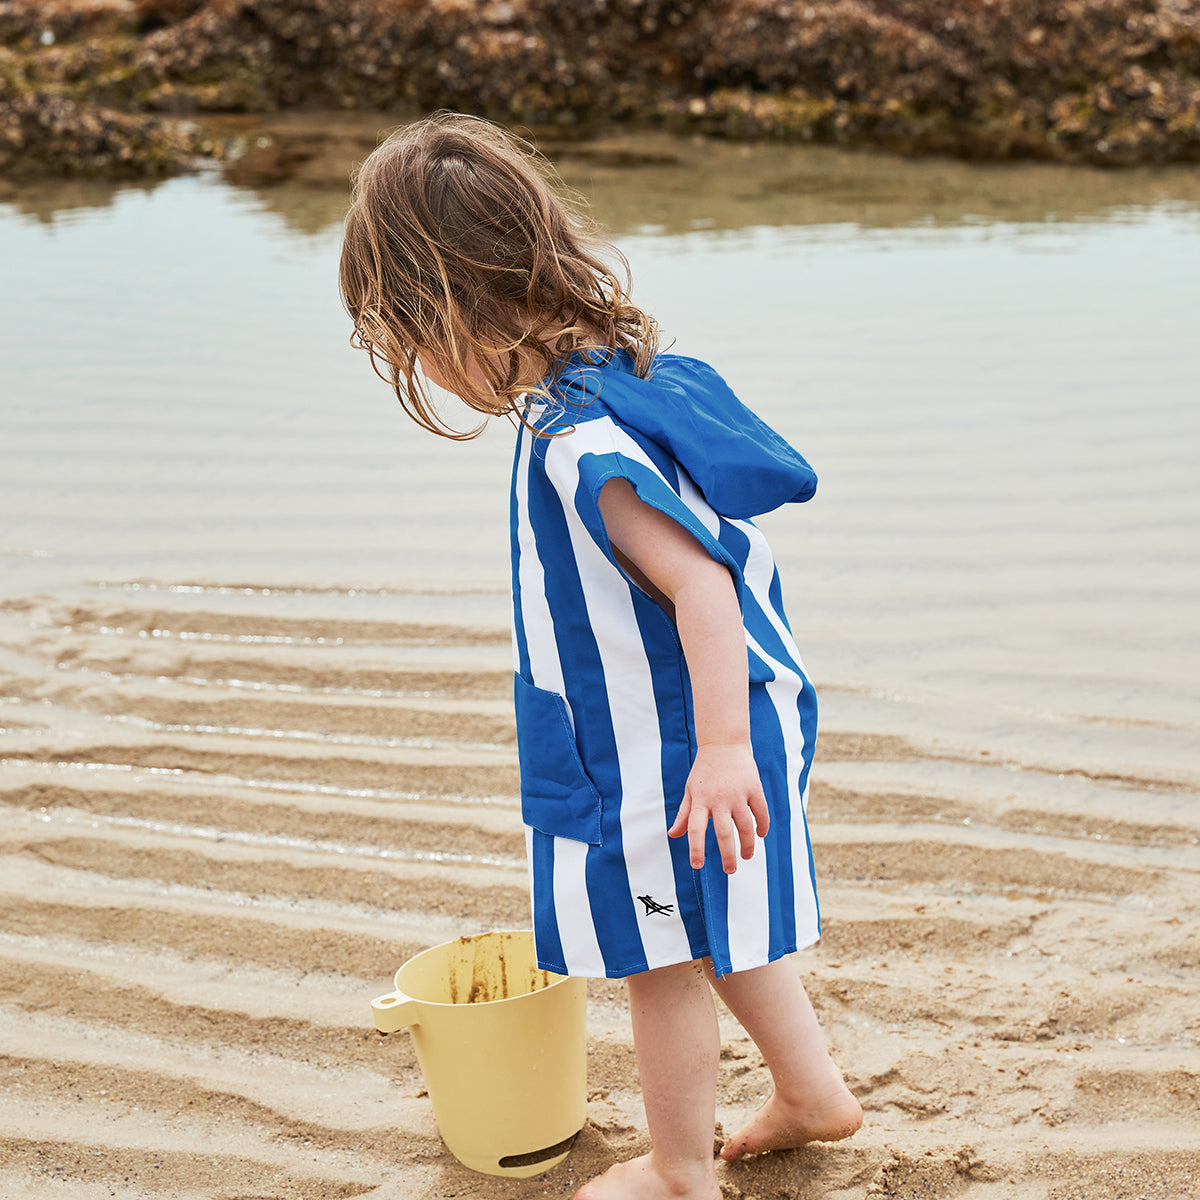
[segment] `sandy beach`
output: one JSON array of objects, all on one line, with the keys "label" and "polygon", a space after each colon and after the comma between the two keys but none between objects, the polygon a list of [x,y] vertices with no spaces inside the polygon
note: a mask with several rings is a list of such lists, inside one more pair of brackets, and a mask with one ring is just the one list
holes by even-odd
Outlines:
[{"label": "sandy beach", "polygon": [[[271,161],[293,162],[293,181],[235,188],[212,172],[147,188],[48,183],[0,205],[0,392],[0,1090],[0,1198],[16,1200],[516,1200],[570,1197],[582,1181],[646,1145],[623,984],[592,983],[589,994],[589,1121],[564,1165],[523,1183],[469,1173],[442,1145],[408,1034],[377,1035],[368,1006],[412,953],[463,934],[529,924],[513,726],[506,582],[511,431],[455,446],[420,434],[349,345],[334,282],[348,172],[395,114],[291,113],[225,119]],[[855,1138],[719,1168],[725,1200],[1182,1200],[1200,1195],[1200,528],[1195,281],[1200,273],[1200,186],[1192,169],[1110,171],[903,159],[773,144],[756,147],[653,134],[558,144],[565,181],[591,198],[677,351],[707,359],[822,475],[815,501],[763,518],[822,716],[809,816],[823,919],[822,941],[795,959],[867,1121]],[[758,1054],[726,1014],[718,1119],[734,1129],[770,1087]]]},{"label": "sandy beach", "polygon": [[[528,924],[511,712],[509,635],[504,625],[354,618],[347,592],[158,580],[11,599],[0,610],[3,883],[0,887],[0,1033],[4,1095],[0,1192],[15,1197],[285,1199],[568,1196],[586,1178],[646,1145],[623,987],[602,981],[589,987],[589,1120],[565,1165],[525,1182],[484,1177],[459,1166],[441,1144],[408,1035],[379,1036],[370,1026],[369,1002],[410,954],[459,934]],[[821,736],[809,815],[825,922],[821,944],[795,959],[868,1122],[855,1138],[719,1168],[727,1200],[833,1197],[1183,1200],[1200,1184],[1200,816],[1185,804],[1199,781],[1185,769],[1119,769],[1000,755],[986,745],[845,725],[835,688],[823,697],[834,716]],[[718,1119],[731,1130],[770,1085],[757,1051],[726,1014]],[[1077,804],[1038,805],[1041,781],[1071,784]],[[1140,819],[1177,796],[1179,820]],[[1117,798],[1128,818],[1105,816]]]}]

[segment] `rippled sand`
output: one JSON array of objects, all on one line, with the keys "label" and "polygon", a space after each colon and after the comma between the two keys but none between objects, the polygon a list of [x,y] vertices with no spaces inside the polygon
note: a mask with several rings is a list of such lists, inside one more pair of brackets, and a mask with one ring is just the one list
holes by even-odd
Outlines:
[{"label": "rippled sand", "polygon": [[[441,1145],[408,1036],[375,1034],[367,1005],[411,953],[459,934],[529,923],[511,715],[508,631],[499,625],[380,619],[380,602],[324,591],[140,585],[11,600],[0,608],[0,708],[4,858],[0,887],[0,1045],[6,1101],[0,1125],[0,1190],[5,1196],[255,1198],[569,1196],[583,1179],[646,1144],[622,985],[591,985],[589,1122],[565,1165],[530,1182],[495,1180],[462,1169]],[[810,814],[825,923],[821,944],[796,960],[868,1120],[857,1138],[720,1168],[725,1197],[1163,1197],[1192,1195],[1200,1176],[1200,852],[1200,815],[1160,821],[1164,798],[1186,814],[1198,779],[1183,768],[1120,773],[1087,762],[1061,763],[833,720],[819,747]],[[727,1019],[718,1118],[729,1129],[769,1088],[757,1051]]]}]

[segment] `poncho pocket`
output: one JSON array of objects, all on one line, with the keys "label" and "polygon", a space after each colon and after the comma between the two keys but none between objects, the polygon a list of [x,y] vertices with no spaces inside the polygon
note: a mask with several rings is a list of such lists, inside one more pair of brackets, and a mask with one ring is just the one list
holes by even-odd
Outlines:
[{"label": "poncho pocket", "polygon": [[596,845],[602,844],[601,823],[602,798],[585,771],[580,758],[565,700],[561,695],[532,685],[516,674],[514,688],[523,823],[542,833]]}]

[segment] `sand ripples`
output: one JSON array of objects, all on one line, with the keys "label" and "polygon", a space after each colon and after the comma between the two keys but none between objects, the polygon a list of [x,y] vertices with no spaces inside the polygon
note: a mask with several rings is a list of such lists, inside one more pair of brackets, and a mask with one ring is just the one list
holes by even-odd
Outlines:
[{"label": "sand ripples", "polygon": [[[528,923],[505,630],[458,622],[379,619],[373,592],[145,582],[8,603],[0,613],[0,800],[4,814],[0,895],[0,1070],[9,1102],[0,1121],[0,1189],[9,1194],[226,1196],[293,1197],[511,1195],[510,1185],[466,1174],[441,1148],[407,1036],[379,1037],[368,1026],[367,1002],[412,952],[458,933]],[[839,1057],[869,1112],[859,1138],[724,1169],[727,1195],[1059,1196],[1120,1194],[1179,1197],[1200,1174],[1195,1142],[1200,1094],[1199,821],[1162,818],[1146,797],[1185,797],[1196,783],[1186,772],[993,758],[986,747],[946,746],[880,729],[837,729],[824,737],[810,813],[826,922],[821,946],[800,960]],[[600,983],[591,992],[591,1122],[567,1166],[543,1180],[545,1196],[568,1196],[583,1176],[630,1152],[643,1136],[621,989]],[[720,1105],[726,1124],[766,1091],[769,1081],[753,1046],[728,1026]],[[1078,803],[1038,803],[1039,792],[1068,775]],[[1015,800],[996,783],[1016,774],[1026,782]]]}]

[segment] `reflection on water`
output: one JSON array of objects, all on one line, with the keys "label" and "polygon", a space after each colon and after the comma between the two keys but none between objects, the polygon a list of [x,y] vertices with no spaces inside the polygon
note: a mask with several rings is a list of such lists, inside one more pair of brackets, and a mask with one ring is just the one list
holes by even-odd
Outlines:
[{"label": "reflection on water", "polygon": [[[754,226],[850,226],[866,229],[1001,222],[1017,224],[1110,219],[1123,210],[1172,207],[1194,214],[1200,202],[1200,173],[1190,166],[1112,171],[1047,164],[970,164],[948,159],[911,159],[824,147],[736,143],[645,133],[626,133],[585,142],[541,140],[566,184],[585,193],[604,228],[618,235],[644,230],[672,234],[698,230],[734,230]],[[289,113],[277,117],[267,130],[274,136],[304,143],[312,153],[296,166],[293,183],[258,188],[254,193],[265,210],[279,214],[295,232],[315,234],[341,222],[346,207],[348,178],[352,167],[395,122],[386,115],[338,114],[334,116]],[[111,184],[71,181],[27,187],[10,207],[46,223],[64,212],[106,206],[118,190]],[[151,190],[163,184],[150,183],[130,186]],[[243,119],[259,128],[262,118]]]},{"label": "reflection on water", "polygon": [[564,178],[594,198],[602,222],[621,233],[650,228],[669,235],[696,229],[735,230],[753,226],[851,226],[863,229],[890,229],[913,225],[936,226],[992,222],[1031,223],[1103,219],[1119,208],[1157,206],[1173,201],[1189,207],[1200,203],[1200,173],[1187,169],[1116,173],[1041,165],[974,166],[951,160],[916,160],[815,147],[679,142],[677,164],[639,167],[634,171],[604,165],[576,152],[560,162]]},{"label": "reflection on water", "polygon": [[[823,480],[813,504],[767,518],[810,669],[850,706],[870,707],[888,697],[951,699],[948,716],[1004,733],[1017,711],[1059,721],[1101,718],[1109,729],[1195,730],[1200,669],[1200,509],[1195,476],[1200,177],[1193,169],[1126,172],[894,159],[822,148],[733,145],[644,135],[557,147],[563,179],[586,193],[631,258],[638,298],[657,314],[681,351],[710,357],[743,395],[811,457]],[[11,596],[99,579],[478,591],[487,620],[504,622],[510,432],[501,425],[470,445],[449,445],[413,429],[349,343],[334,279],[347,172],[388,119],[341,118],[294,183],[255,191],[234,189],[212,174],[139,188],[72,183],[30,191],[0,210],[0,372],[6,411],[0,453],[0,591]],[[281,136],[311,136],[311,116],[280,119]]]}]

